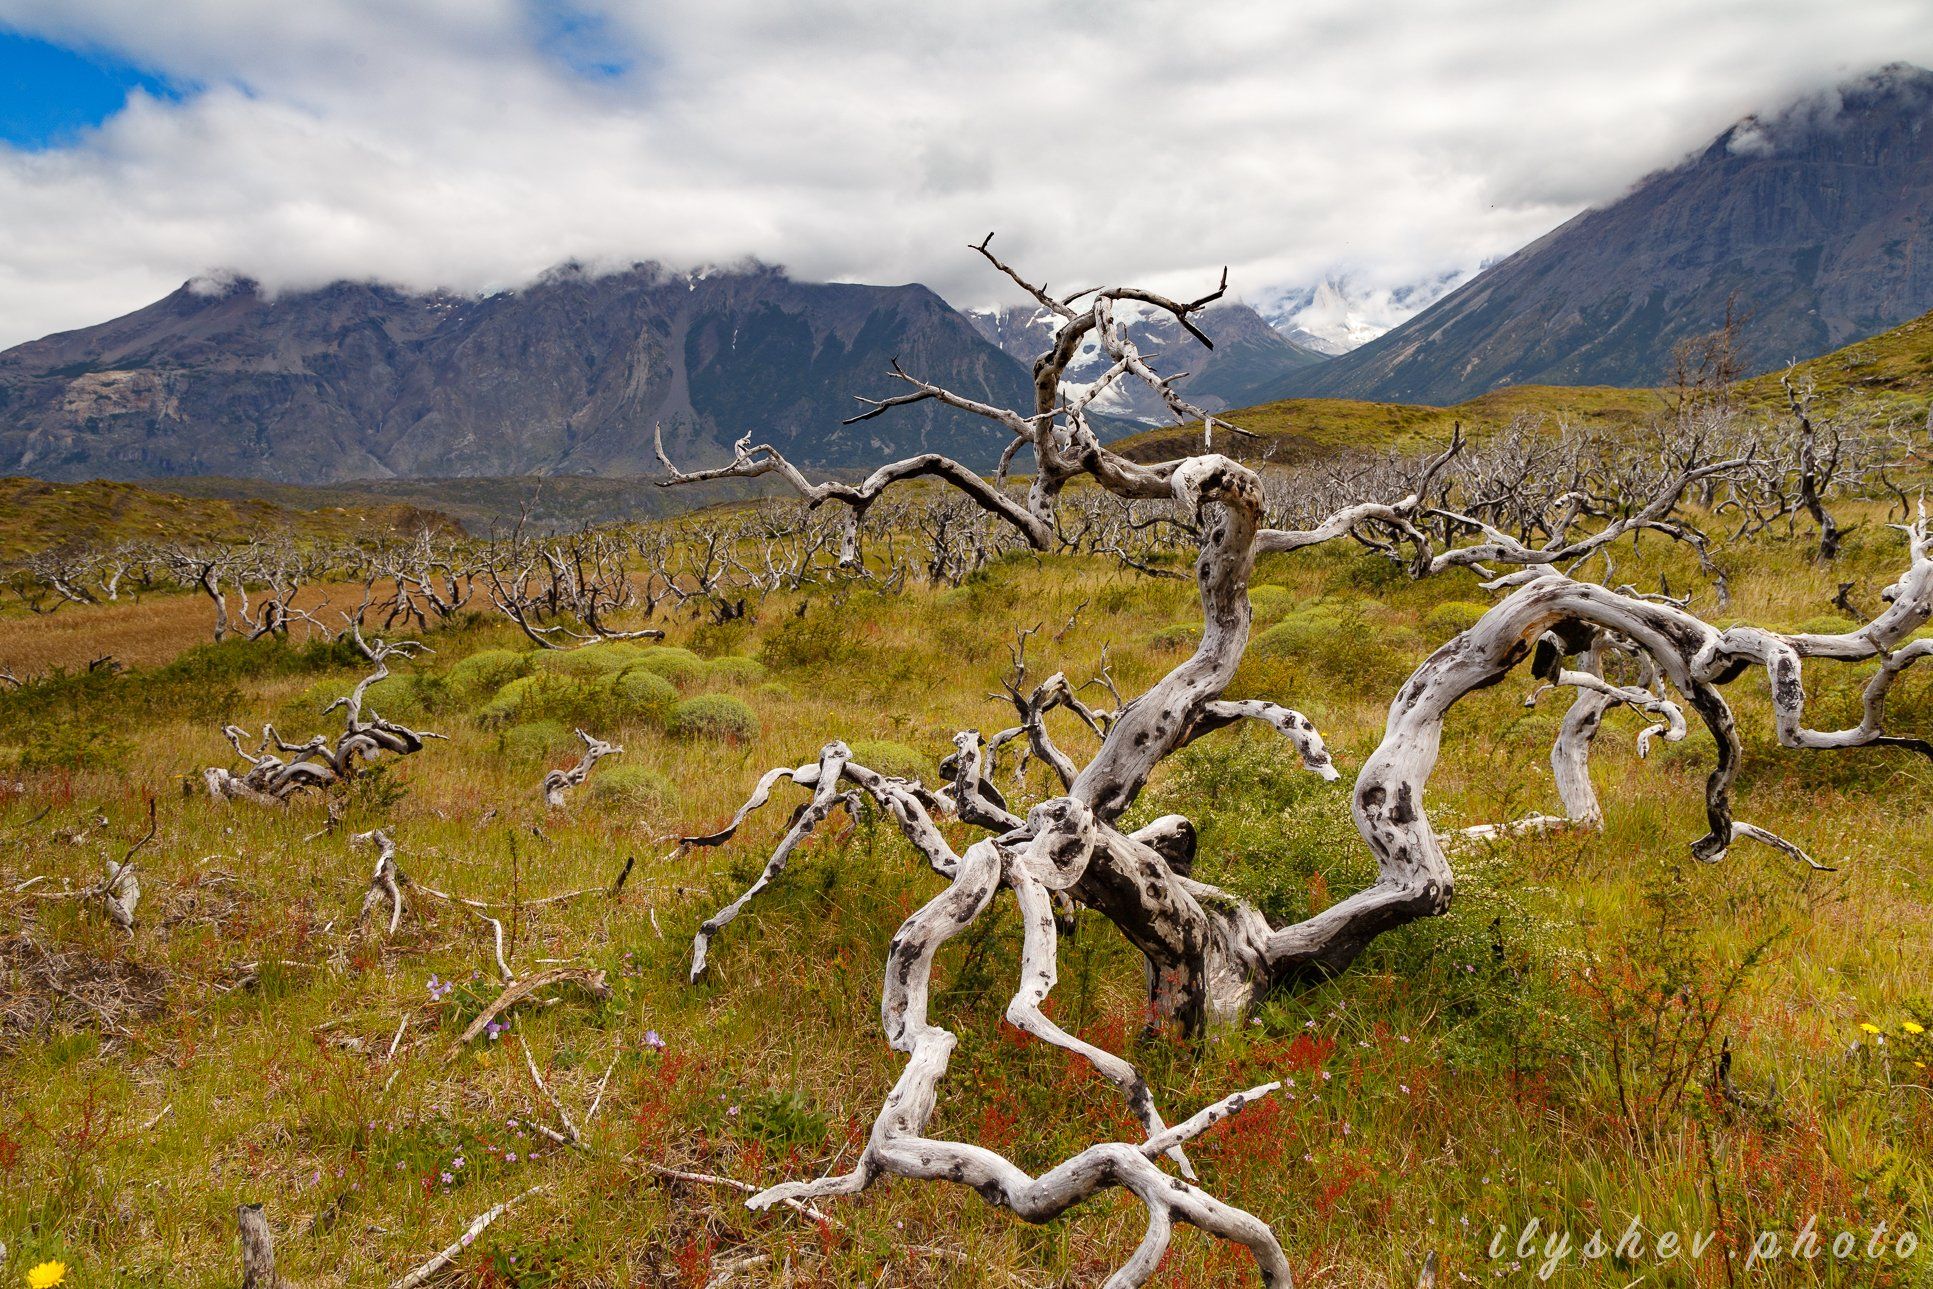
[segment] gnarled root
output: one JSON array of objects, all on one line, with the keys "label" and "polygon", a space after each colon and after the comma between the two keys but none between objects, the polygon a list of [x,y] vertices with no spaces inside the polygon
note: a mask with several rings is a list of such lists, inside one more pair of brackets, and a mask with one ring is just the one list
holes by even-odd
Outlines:
[{"label": "gnarled root", "polygon": [[389,677],[388,660],[394,656],[409,657],[422,648],[415,642],[364,641],[357,627],[353,639],[374,664],[374,670],[356,683],[351,692],[325,707],[322,714],[345,708],[345,729],[332,743],[325,735],[315,735],[304,743],[292,744],[283,739],[273,725],[264,725],[260,741],[253,752],[243,744],[249,733],[237,726],[225,726],[222,732],[248,769],[238,776],[224,767],[209,767],[202,775],[210,798],[220,802],[239,800],[261,805],[282,805],[300,794],[347,782],[360,772],[361,764],[387,753],[399,757],[420,751],[428,740],[444,738],[439,734],[414,730],[363,709],[367,690]]},{"label": "gnarled root", "polygon": [[566,793],[584,784],[598,761],[606,757],[623,753],[623,748],[593,737],[580,728],[575,731],[578,737],[585,745],[585,751],[576,765],[564,770],[553,770],[546,774],[540,786],[546,805],[554,809],[561,809],[566,803]]},{"label": "gnarled root", "polygon": [[[932,962],[939,947],[972,925],[990,904],[1004,877],[1022,874],[1040,852],[1015,854],[990,840],[968,848],[949,888],[907,919],[893,939],[886,968],[881,1011],[890,1045],[910,1056],[906,1068],[885,1101],[860,1160],[851,1172],[808,1182],[784,1183],[754,1196],[747,1204],[755,1209],[831,1195],[857,1193],[882,1176],[962,1183],[1029,1223],[1046,1223],[1101,1190],[1117,1185],[1132,1192],[1148,1207],[1148,1232],[1135,1252],[1105,1283],[1113,1289],[1142,1285],[1150,1278],[1166,1250],[1177,1219],[1245,1246],[1254,1254],[1264,1285],[1289,1287],[1293,1282],[1286,1258],[1269,1227],[1259,1219],[1162,1170],[1153,1162],[1279,1086],[1271,1083],[1221,1100],[1180,1124],[1158,1130],[1141,1144],[1107,1143],[1090,1147],[1036,1178],[988,1148],[924,1136],[958,1038],[927,1019]],[[1030,945],[1051,944],[1052,924],[1036,869],[1022,877],[1035,893],[1025,911]],[[1025,1012],[1043,996],[1040,961],[1011,1008]]]}]

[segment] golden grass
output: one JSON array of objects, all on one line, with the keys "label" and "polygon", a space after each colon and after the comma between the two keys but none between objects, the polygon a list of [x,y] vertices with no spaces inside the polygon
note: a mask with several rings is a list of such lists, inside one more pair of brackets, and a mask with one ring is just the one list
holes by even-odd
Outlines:
[{"label": "golden grass", "polygon": [[[1004,723],[995,691],[1013,631],[1044,622],[1036,663],[1085,679],[1104,645],[1130,695],[1183,656],[1149,637],[1194,615],[1191,590],[1085,558],[1017,559],[954,591],[806,598],[806,622],[842,613],[823,653],[758,679],[694,678],[752,703],[763,731],[744,745],[677,741],[649,721],[597,729],[672,785],[673,807],[640,814],[582,794],[562,816],[538,808],[540,765],[505,762],[498,733],[451,709],[413,719],[452,736],[387,771],[408,794],[384,807],[356,794],[333,832],[318,801],[281,813],[216,807],[179,785],[225,753],[217,724],[275,718],[299,738],[319,722],[295,700],[352,670],[245,676],[161,701],[125,676],[128,749],[114,765],[33,771],[0,810],[0,892],[35,874],[83,884],[134,841],[157,801],[160,833],[139,855],[147,894],[131,941],[75,902],[6,895],[0,934],[168,973],[165,1007],[109,1028],[68,1011],[52,1028],[0,1035],[0,1278],[45,1257],[68,1260],[79,1284],[216,1284],[234,1279],[233,1205],[264,1202],[287,1276],[310,1287],[383,1284],[454,1238],[476,1213],[538,1181],[547,1186],[460,1256],[451,1284],[704,1285],[713,1261],[769,1253],[740,1284],[1096,1285],[1141,1236],[1139,1207],[1111,1196],[1044,1228],[1025,1227],[957,1188],[894,1183],[830,1207],[839,1227],[744,1211],[735,1194],[663,1180],[650,1162],[768,1182],[848,1165],[899,1063],[878,1035],[878,968],[893,927],[940,885],[879,820],[830,826],[759,905],[720,936],[706,984],[683,983],[692,930],[760,866],[795,797],[787,791],[728,848],[678,856],[664,837],[724,819],[767,765],[808,761],[827,737],[894,739],[936,760],[953,729]],[[1255,1025],[1196,1052],[1161,1040],[1135,1053],[1171,1114],[1268,1077],[1296,1082],[1195,1149],[1207,1185],[1274,1224],[1306,1287],[1412,1285],[1423,1250],[1443,1257],[1442,1283],[1492,1282],[1491,1230],[1537,1217],[1575,1232],[1722,1228],[1742,1260],[1759,1226],[1928,1228],[1933,1130],[1926,1086],[1856,1026],[1933,1022],[1933,852],[1925,836],[1933,774],[1907,753],[1798,754],[1773,747],[1758,680],[1734,694],[1749,745],[1740,816],[1799,839],[1840,870],[1818,875],[1746,846],[1715,867],[1685,863],[1710,752],[1698,737],[1638,761],[1629,717],[1612,719],[1596,767],[1610,820],[1603,834],[1522,836],[1463,855],[1452,914],[1387,936],[1337,982],[1268,1004]],[[999,1024],[1018,937],[1005,906],[941,958],[935,1010],[962,1034],[936,1130],[1000,1146],[1034,1169],[1129,1130],[1114,1094],[1086,1071]],[[1153,783],[1136,816],[1183,808],[1203,827],[1203,871],[1293,908],[1339,897],[1368,870],[1341,786],[1317,784],[1270,740],[1248,731],[1208,739]],[[1347,776],[1374,744],[1394,686],[1431,646],[1429,607],[1484,597],[1467,574],[1414,584],[1340,548],[1263,561],[1255,581],[1287,588],[1290,614],[1321,598],[1377,634],[1245,666],[1232,692],[1282,699],[1318,719]],[[349,931],[370,863],[344,836],[381,822],[399,839],[403,870],[445,890],[500,901],[608,882],[628,854],[639,861],[621,901],[594,896],[510,920],[518,966],[556,958],[606,969],[614,997],[598,1005],[572,993],[516,1019],[548,1082],[577,1115],[617,1055],[589,1154],[551,1151],[522,1124],[548,1114],[509,1038],[453,1051],[460,1024],[492,993],[487,927],[423,897],[389,943]],[[1737,1085],[1769,1106],[1728,1107],[1705,1086],[1634,1128],[1617,1095],[1600,989],[1644,989],[1661,915],[1691,964],[1673,986],[1705,995],[1747,949],[1782,931],[1719,1016]],[[1456,711],[1428,802],[1440,825],[1508,817],[1552,804],[1544,762],[1562,701],[1524,708],[1521,675]],[[1802,537],[1734,551],[1736,616],[1800,621],[1824,614],[1842,577],[1870,602],[1900,561],[1875,511],[1837,570],[1805,563]],[[1091,914],[1064,947],[1054,1015],[1098,1041],[1125,1045],[1139,1026],[1140,967]],[[1571,1263],[1556,1284],[1734,1284],[1716,1253],[1699,1263]],[[680,622],[670,644],[754,654],[792,628],[796,598],[778,597],[737,634]],[[1157,1284],[1246,1284],[1246,1260],[1184,1232]],[[1757,1283],[1924,1284],[1922,1262],[1782,1266]],[[1681,552],[1620,552],[1620,576],[1697,583]],[[430,673],[481,647],[519,647],[506,626],[442,633]],[[1894,724],[1933,730],[1933,683],[1914,674],[1897,691]],[[1857,681],[1814,668],[1820,725],[1852,712]],[[185,598],[179,619],[141,605],[177,648],[203,638],[206,608]],[[0,699],[0,746],[20,738],[18,697]],[[1077,756],[1092,748],[1072,725],[1056,728]],[[1674,867],[1677,895],[1647,905]],[[431,976],[460,988],[432,1001]]]},{"label": "golden grass", "polygon": [[[136,595],[124,593],[118,601],[94,606],[64,605],[53,613],[36,615],[16,608],[0,615],[0,666],[25,679],[57,668],[71,671],[84,668],[98,658],[109,657],[126,666],[149,667],[165,663],[193,645],[212,639],[214,608],[203,594],[169,590]],[[333,627],[341,625],[336,609],[354,609],[364,591],[360,582],[305,586],[294,599],[295,609],[314,612]],[[298,621],[291,630],[302,639],[307,629]]]},{"label": "golden grass", "polygon": [[433,511],[396,503],[294,509],[259,500],[236,501],[186,497],[169,492],[165,479],[143,485],[108,481],[54,482],[22,477],[0,477],[0,561],[10,561],[31,553],[70,544],[99,547],[121,542],[215,541],[241,543],[259,538],[283,536],[343,540],[390,534],[411,535],[423,527],[442,528],[449,522]]}]

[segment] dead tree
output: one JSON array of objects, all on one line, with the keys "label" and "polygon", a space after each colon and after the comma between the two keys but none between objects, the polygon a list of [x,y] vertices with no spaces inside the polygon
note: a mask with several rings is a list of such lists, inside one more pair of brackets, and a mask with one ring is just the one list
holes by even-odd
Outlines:
[{"label": "dead tree", "polygon": [[214,612],[213,639],[218,643],[225,639],[230,626],[230,615],[227,594],[224,584],[230,573],[235,554],[225,547],[175,545],[164,549],[160,555],[163,566],[183,586],[199,590],[210,599]]},{"label": "dead tree", "polygon": [[575,733],[585,745],[585,750],[576,765],[567,769],[553,770],[546,774],[540,786],[546,805],[559,810],[566,804],[566,792],[583,785],[596,763],[605,757],[622,753],[624,748],[600,740],[579,729]]},{"label": "dead tree", "polygon": [[285,1283],[276,1273],[272,1232],[260,1204],[244,1204],[237,1207],[237,1226],[241,1249],[242,1289],[280,1289]]},{"label": "dead tree", "polygon": [[482,568],[490,601],[534,643],[547,650],[571,649],[608,640],[663,639],[663,631],[655,629],[618,629],[607,621],[608,615],[633,607],[637,602],[628,547],[616,534],[588,530],[543,542],[526,534],[522,518],[506,538],[491,541],[484,550]]},{"label": "dead tree", "polygon": [[384,630],[413,621],[419,630],[428,630],[433,615],[436,624],[444,624],[465,608],[474,594],[476,567],[462,546],[423,528],[406,544],[375,551],[370,560],[370,576],[389,579],[393,589],[385,606]]},{"label": "dead tree", "polygon": [[[1535,677],[1668,717],[1653,693],[1591,679],[1589,654],[1607,639],[1648,659],[1712,732],[1719,756],[1706,788],[1709,833],[1691,845],[1696,858],[1715,862],[1740,837],[1799,848],[1732,815],[1730,788],[1740,760],[1739,738],[1719,688],[1758,668],[1768,674],[1782,742],[1808,748],[1896,745],[1933,755],[1926,742],[1884,734],[1880,718],[1891,679],[1933,646],[1900,644],[1933,614],[1933,554],[1923,518],[1908,532],[1913,565],[1890,592],[1891,608],[1863,629],[1840,636],[1783,636],[1747,627],[1718,630],[1681,608],[1575,580],[1556,566],[1579,553],[1560,535],[1529,543],[1471,516],[1456,515],[1485,548],[1456,562],[1522,565],[1496,582],[1503,601],[1425,661],[1395,697],[1383,740],[1361,769],[1353,793],[1353,818],[1379,865],[1377,882],[1298,924],[1274,927],[1254,906],[1190,876],[1194,828],[1178,816],[1126,833],[1117,825],[1161,761],[1194,740],[1246,718],[1278,727],[1312,770],[1329,768],[1320,738],[1306,718],[1271,701],[1225,699],[1252,624],[1247,585],[1258,554],[1298,550],[1379,525],[1417,541],[1434,476],[1394,501],[1357,501],[1296,530],[1265,527],[1263,484],[1252,469],[1211,449],[1221,421],[1185,403],[1124,336],[1114,309],[1126,301],[1165,311],[1205,345],[1192,317],[1222,291],[1187,302],[1119,286],[1057,298],[1019,277],[982,244],[976,249],[1057,318],[1052,348],[1034,364],[1035,406],[1027,413],[998,408],[892,369],[908,392],[872,403],[860,420],[928,399],[990,418],[1032,449],[1039,467],[1024,496],[932,452],[883,466],[860,483],[813,482],[772,447],[741,439],[728,466],[686,474],[666,460],[667,484],[778,473],[815,505],[843,505],[849,518],[842,556],[856,561],[860,519],[892,485],[933,478],[955,488],[1043,552],[1062,544],[1057,504],[1067,484],[1082,477],[1121,499],[1172,503],[1193,526],[1204,631],[1195,653],[1110,717],[1096,755],[1079,766],[1024,709],[1022,726],[1035,756],[1053,769],[1062,793],[1021,810],[991,788],[980,734],[958,734],[950,784],[938,791],[855,764],[845,743],[827,743],[814,763],[770,771],[727,828],[687,844],[720,843],[787,778],[812,793],[751,890],[704,925],[694,951],[694,974],[702,970],[710,939],[782,869],[802,838],[856,793],[875,800],[948,887],[903,924],[889,945],[882,1008],[888,1042],[909,1058],[850,1173],[774,1187],[750,1200],[753,1207],[860,1191],[882,1176],[962,1182],[1028,1221],[1046,1222],[1103,1187],[1124,1186],[1148,1207],[1148,1236],[1108,1284],[1141,1285],[1156,1268],[1177,1219],[1247,1246],[1266,1284],[1288,1285],[1289,1266],[1267,1225],[1193,1186],[1182,1144],[1271,1087],[1235,1095],[1170,1128],[1131,1063],[1062,1031],[1041,1009],[1056,980],[1055,897],[1100,912],[1147,958],[1150,1015],[1189,1034],[1241,1019],[1267,991],[1336,975],[1384,931],[1449,909],[1455,878],[1423,802],[1449,708],[1529,661]],[[935,952],[972,925],[1004,889],[1017,901],[1025,939],[1008,1020],[1039,1038],[1078,1055],[1118,1086],[1146,1131],[1141,1142],[1095,1145],[1036,1179],[989,1149],[926,1135],[956,1038],[927,1016]],[[1088,405],[1114,381],[1145,381],[1179,417],[1203,423],[1203,452],[1179,460],[1143,465],[1107,450],[1085,418]],[[1827,733],[1804,728],[1803,659],[1879,660],[1861,726]],[[1112,362],[1100,379],[1072,393],[1061,384],[1067,364],[1090,335]],[[990,835],[958,851],[936,824],[947,814]],[[1051,677],[1024,699],[1035,717],[1053,703],[1065,679]],[[1651,504],[1609,525],[1621,531],[1667,522]],[[1183,1174],[1178,1179],[1156,1164],[1166,1155]]]},{"label": "dead tree", "polygon": [[416,730],[386,719],[372,708],[364,712],[367,690],[389,677],[388,659],[413,656],[424,648],[417,641],[365,641],[358,627],[351,625],[352,638],[375,667],[349,693],[324,707],[322,715],[343,708],[346,728],[332,739],[321,733],[298,745],[285,741],[272,724],[265,724],[258,744],[252,752],[243,742],[251,736],[239,726],[224,726],[223,733],[248,769],[239,775],[220,765],[207,768],[202,775],[210,797],[218,801],[243,800],[262,805],[282,805],[305,792],[323,790],[349,782],[360,773],[364,764],[387,754],[400,757],[420,751],[427,741],[445,736]]},{"label": "dead tree", "polygon": [[1835,519],[1823,504],[1823,490],[1831,485],[1839,471],[1843,441],[1835,427],[1828,426],[1823,448],[1811,414],[1812,390],[1795,388],[1790,371],[1780,377],[1798,430],[1795,458],[1796,503],[1816,524],[1819,534],[1816,556],[1822,562],[1837,558],[1840,542],[1840,529]]}]

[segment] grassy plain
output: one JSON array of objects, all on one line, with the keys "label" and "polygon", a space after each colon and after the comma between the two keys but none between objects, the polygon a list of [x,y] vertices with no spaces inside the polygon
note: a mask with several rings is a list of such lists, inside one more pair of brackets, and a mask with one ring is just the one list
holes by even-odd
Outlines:
[{"label": "grassy plain", "polygon": [[[674,855],[666,837],[722,823],[767,766],[808,761],[833,736],[931,773],[955,728],[1005,724],[996,691],[1014,631],[1042,623],[1033,661],[1084,680],[1107,654],[1127,695],[1186,656],[1198,616],[1190,589],[1089,557],[1004,560],[955,590],[774,596],[751,624],[674,623],[666,649],[593,651],[582,676],[501,692],[509,677],[541,667],[505,624],[477,619],[427,637],[436,652],[370,694],[375,708],[447,735],[340,800],[277,812],[212,804],[197,788],[201,767],[232,762],[219,725],[272,720],[294,740],[331,725],[316,712],[360,673],[341,647],[204,643],[207,609],[190,596],[146,598],[133,614],[152,646],[127,674],[62,675],[0,697],[0,1285],[58,1258],[76,1285],[234,1284],[236,1204],[263,1203],[288,1280],[312,1287],[386,1284],[449,1243],[491,1205],[542,1186],[456,1256],[447,1284],[702,1286],[736,1263],[735,1285],[1096,1285],[1141,1238],[1142,1210],[1118,1192],[1035,1229],[956,1188],[890,1183],[827,1208],[833,1223],[746,1211],[731,1189],[667,1179],[663,1167],[764,1184],[848,1165],[899,1065],[878,1032],[879,964],[895,925],[940,887],[886,824],[838,819],[716,944],[707,982],[684,983],[694,927],[756,874],[791,809],[788,790],[725,849]],[[1306,1286],[1412,1286],[1426,1250],[1444,1261],[1438,1284],[1529,1283],[1541,1258],[1489,1257],[1495,1230],[1565,1229],[1574,1243],[1554,1282],[1594,1286],[1927,1285],[1933,1257],[1745,1266],[1757,1230],[1912,1231],[1933,1240],[1933,1051],[1908,1026],[1933,1027],[1933,767],[1905,750],[1799,754],[1776,747],[1757,678],[1733,687],[1748,747],[1739,816],[1798,840],[1837,871],[1820,873],[1746,844],[1712,867],[1690,861],[1711,747],[1698,736],[1636,758],[1634,717],[1613,716],[1596,757],[1607,828],[1510,837],[1463,851],[1453,912],[1383,937],[1349,973],[1196,1050],[1161,1038],[1134,1050],[1171,1116],[1269,1078],[1291,1083],[1193,1149],[1207,1187],[1272,1223]],[[1324,785],[1261,731],[1224,731],[1175,758],[1136,807],[1137,818],[1179,809],[1202,828],[1201,871],[1284,918],[1304,915],[1370,880],[1372,864],[1350,821],[1348,788],[1403,677],[1489,598],[1464,574],[1420,582],[1340,546],[1262,561],[1256,642],[1231,693],[1297,705],[1325,731],[1345,779]],[[941,956],[935,1014],[962,1035],[935,1129],[1002,1149],[1032,1170],[1133,1129],[1107,1084],[999,1021],[1019,950],[1010,902]],[[1439,827],[1511,818],[1554,805],[1546,759],[1563,700],[1528,706],[1521,674],[1456,710],[1427,802]],[[607,884],[635,856],[625,889],[509,913],[507,956],[520,972],[577,964],[605,972],[606,1000],[564,987],[497,1038],[458,1044],[458,1033],[497,992],[488,926],[467,911],[417,895],[393,938],[355,925],[372,858],[346,838],[380,824],[398,840],[402,870],[428,886],[497,904]],[[1904,554],[1873,508],[1833,569],[1809,562],[1803,532],[1725,550],[1736,602],[1714,618],[1792,626],[1826,620],[1839,581],[1872,606]],[[1117,1051],[1139,1030],[1140,966],[1091,913],[1063,946],[1056,1019]],[[121,611],[109,606],[5,623],[0,640],[43,639],[42,665],[83,666]],[[136,854],[145,892],[132,936],[52,888],[87,886],[143,836],[153,806],[158,831]],[[542,809],[536,783],[569,759],[573,721],[624,745],[562,813]],[[1184,1231],[1157,1282],[1199,1286],[1248,1283],[1246,1256]],[[557,1121],[523,1062],[521,1042],[577,1121],[611,1069],[586,1152],[558,1149],[529,1126]],[[1852,722],[1865,669],[1813,665],[1814,726]],[[1651,543],[1618,552],[1619,577],[1699,585],[1681,553]],[[757,730],[681,722],[673,705],[710,693],[741,700]],[[1933,682],[1912,672],[1894,693],[1891,725],[1933,732]],[[1582,1262],[1593,1228],[1615,1243],[1636,1219],[1650,1251]],[[1657,1258],[1659,1236],[1715,1231],[1701,1257]],[[1738,1101],[1713,1080],[1723,1049]]]}]

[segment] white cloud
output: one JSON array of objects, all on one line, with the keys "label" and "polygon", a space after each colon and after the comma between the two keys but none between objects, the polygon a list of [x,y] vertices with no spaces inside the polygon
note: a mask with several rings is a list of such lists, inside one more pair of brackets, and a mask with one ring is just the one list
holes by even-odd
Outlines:
[{"label": "white cloud", "polygon": [[691,264],[760,256],[804,276],[882,282],[925,281],[961,305],[1008,298],[964,246],[994,228],[1008,257],[1061,285],[1128,279],[1188,292],[1230,263],[1236,288],[1253,300],[1334,277],[1376,298],[1505,253],[1707,140],[1736,118],[1888,60],[1933,62],[1925,0],[1717,0],[1693,6],[1659,0],[1443,0],[1184,3],[995,0],[975,6],[734,0],[564,4],[564,0],[310,0],[288,5],[215,0],[0,0],[0,25],[108,51],[202,88],[177,102],[137,95],[123,112],[62,150],[0,154],[0,344],[106,319],[220,266],[287,288],[349,275],[464,290],[513,285],[566,258]]}]

